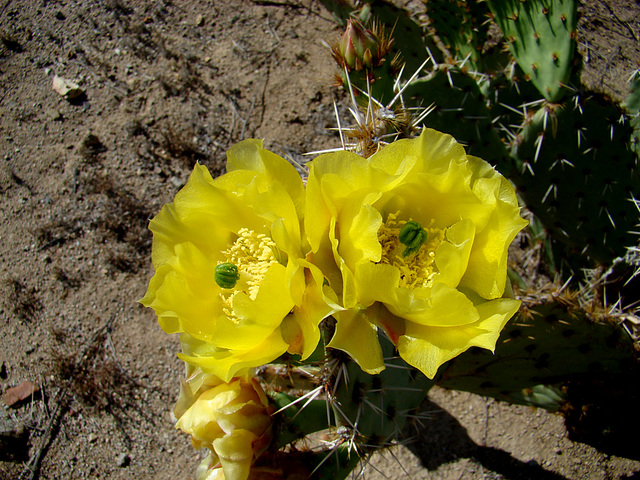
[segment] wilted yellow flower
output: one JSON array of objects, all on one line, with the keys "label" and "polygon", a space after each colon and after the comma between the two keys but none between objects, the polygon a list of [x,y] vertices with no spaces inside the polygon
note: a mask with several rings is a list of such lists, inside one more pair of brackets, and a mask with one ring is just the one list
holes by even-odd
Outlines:
[{"label": "wilted yellow flower", "polygon": [[320,338],[318,323],[336,309],[323,292],[323,277],[319,269],[305,260],[306,250],[300,230],[305,202],[305,191],[300,175],[287,161],[263,148],[260,140],[245,140],[231,148],[227,154],[227,173],[214,179],[203,165],[196,165],[187,184],[176,196],[149,224],[153,234],[152,260],[156,272],[141,303],[155,310],[162,328],[168,333],[182,332],[189,347],[181,358],[227,381],[247,368],[267,363],[287,351],[306,357],[313,352]]},{"label": "wilted yellow flower", "polygon": [[[306,462],[300,461],[303,459],[295,458],[295,452],[277,452],[272,455],[265,455],[255,464],[251,468],[247,480],[309,480],[312,466],[308,465],[308,458]],[[224,471],[215,453],[211,452],[200,464],[196,472],[196,480],[233,480],[226,476]],[[259,464],[264,462],[264,466]]]},{"label": "wilted yellow flower", "polygon": [[[188,378],[182,382],[181,394],[174,411],[178,419],[176,427],[190,435],[195,448],[208,448],[211,452],[208,460],[207,475],[203,476],[202,465],[199,469],[198,475],[203,478],[224,478],[228,480],[247,480],[252,464],[268,447],[272,439],[272,422],[268,400],[257,380],[248,377],[234,378],[227,383],[213,375],[203,373],[199,368],[188,367]],[[219,467],[222,471],[214,472],[215,467]]]},{"label": "wilted yellow flower", "polygon": [[384,367],[376,330],[382,327],[397,347],[402,358],[432,379],[443,363],[473,346],[493,350],[501,329],[517,310],[520,302],[505,296],[508,245],[527,223],[520,217],[515,192],[509,182],[484,161],[466,154],[463,147],[450,136],[426,128],[418,138],[394,142],[366,160],[350,152],[328,153],[312,161],[307,186],[307,211],[305,215],[305,230],[312,248],[311,261],[319,266],[336,292],[340,292],[345,311],[337,312],[336,332],[329,346],[346,351],[369,373],[379,373]]}]

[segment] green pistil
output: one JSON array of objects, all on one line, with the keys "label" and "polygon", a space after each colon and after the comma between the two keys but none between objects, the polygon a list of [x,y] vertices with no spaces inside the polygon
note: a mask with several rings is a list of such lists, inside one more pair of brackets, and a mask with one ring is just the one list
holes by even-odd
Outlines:
[{"label": "green pistil", "polygon": [[408,221],[402,228],[398,237],[401,243],[407,246],[403,252],[401,256],[406,257],[417,252],[427,239],[428,235],[426,231],[418,222],[412,221]]},{"label": "green pistil", "polygon": [[226,289],[231,289],[235,287],[236,283],[240,277],[236,265],[229,263],[223,263],[215,266],[215,273],[214,277],[216,282],[219,287]]}]

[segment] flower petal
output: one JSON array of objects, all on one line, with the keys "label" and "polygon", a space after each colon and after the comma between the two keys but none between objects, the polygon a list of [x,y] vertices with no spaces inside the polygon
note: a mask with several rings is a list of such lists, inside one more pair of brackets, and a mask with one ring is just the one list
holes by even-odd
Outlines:
[{"label": "flower petal", "polygon": [[476,308],[470,299],[463,293],[442,283],[438,283],[433,286],[429,299],[429,305],[424,308],[415,308],[415,304],[403,305],[399,308],[395,305],[386,305],[390,312],[407,320],[418,325],[437,327],[456,327],[471,324],[478,321],[478,313]]},{"label": "flower petal", "polygon": [[321,320],[342,309],[338,304],[333,291],[323,285],[324,279],[320,270],[314,265],[308,262],[299,260],[300,270],[306,277],[306,288],[303,295],[288,317],[283,321],[282,328],[283,337],[289,345],[289,353],[300,354],[303,361],[309,357],[315,350],[320,340],[320,330],[319,325]]},{"label": "flower petal", "polygon": [[254,453],[253,451],[252,444],[258,438],[252,433],[245,430],[235,430],[229,434],[217,439],[213,443],[214,449],[220,460],[224,474],[225,480],[247,480],[249,475]]},{"label": "flower petal", "polygon": [[158,268],[146,294],[142,301],[145,306],[152,307],[158,316],[162,328],[168,333],[188,331],[194,336],[203,340],[211,339],[214,331],[215,321],[220,312],[221,304],[219,296],[220,288],[213,279],[214,265],[192,242],[185,242],[174,246],[175,255],[166,263]]},{"label": "flower petal", "polygon": [[420,325],[411,322],[407,323],[405,335],[401,336],[398,343],[398,351],[403,359],[420,370],[429,378],[434,378],[438,369],[442,364],[458,355],[473,346],[489,349],[493,351],[501,330],[507,322],[519,308],[521,302],[511,299],[504,298],[485,302],[476,306],[480,318],[477,322],[457,327],[435,327]]},{"label": "flower petal", "polygon": [[353,358],[366,373],[373,374],[379,373],[385,368],[383,359],[382,350],[377,337],[377,327],[369,321],[369,315],[373,313],[366,310],[353,309],[339,312],[335,316],[337,320],[335,332],[328,346],[345,352]]},{"label": "flower petal", "polygon": [[279,328],[277,329],[263,342],[248,350],[224,350],[210,343],[200,341],[184,333],[180,336],[184,353],[179,353],[178,357],[184,361],[200,368],[205,372],[215,375],[224,381],[229,382],[232,377],[246,373],[247,369],[270,362],[287,351],[288,345],[283,339]]},{"label": "flower petal", "polygon": [[469,220],[462,220],[448,228],[445,235],[446,241],[442,242],[437,248],[435,254],[435,262],[439,272],[434,281],[439,283],[443,283],[452,288],[456,288],[468,268],[469,258],[474,241],[475,233],[475,225]]},{"label": "flower petal", "polygon": [[[474,190],[485,198],[487,202],[491,202],[494,208],[483,229],[477,232],[473,248],[470,255],[469,264],[464,276],[461,281],[461,286],[473,289],[485,299],[499,298],[505,290],[508,247],[520,230],[526,226],[528,222],[520,217],[518,203],[513,189],[507,180],[502,177],[494,170],[485,170],[484,175],[493,181],[489,184],[481,178],[474,184]],[[470,157],[475,164],[482,162],[478,168],[479,171],[485,163],[480,160]]]},{"label": "flower petal", "polygon": [[227,172],[243,169],[263,173],[269,185],[276,182],[282,185],[293,200],[299,217],[302,218],[304,210],[304,200],[305,196],[304,187],[300,175],[290,163],[277,155],[263,148],[263,141],[256,139],[247,139],[232,146],[227,153]]},{"label": "flower petal", "polygon": [[236,318],[222,316],[217,320],[214,333],[215,343],[220,348],[236,350],[250,349],[261,343],[279,327],[282,320],[294,306],[294,302],[289,295],[285,277],[286,269],[283,265],[273,264],[268,269],[258,291],[257,297],[253,301],[248,295],[239,291],[233,298],[232,306]]}]

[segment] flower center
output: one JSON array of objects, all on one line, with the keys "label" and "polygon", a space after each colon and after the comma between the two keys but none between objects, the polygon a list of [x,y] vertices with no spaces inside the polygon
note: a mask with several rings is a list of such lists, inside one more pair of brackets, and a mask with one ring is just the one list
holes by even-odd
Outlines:
[{"label": "flower center", "polygon": [[233,313],[232,302],[234,296],[241,291],[247,294],[254,301],[256,297],[261,283],[271,265],[278,262],[275,253],[277,249],[276,245],[271,238],[263,234],[258,234],[252,230],[241,228],[238,233],[238,237],[228,249],[222,252],[223,260],[216,268],[216,274],[222,265],[228,270],[228,265],[233,265],[237,270],[237,282],[230,287],[225,287],[220,294],[224,305],[223,312],[231,318],[236,318]]},{"label": "flower center", "polygon": [[[401,276],[399,286],[410,289],[430,286],[438,270],[435,264],[435,250],[444,239],[445,231],[432,226],[433,221],[428,225],[423,227],[419,223],[412,220],[398,220],[399,212],[390,213],[378,232],[378,239],[382,248],[382,256],[379,263],[391,265],[399,269]],[[422,231],[426,232],[426,238],[420,238],[420,242],[415,242],[414,248],[410,248],[411,240],[415,237],[424,235]]]}]

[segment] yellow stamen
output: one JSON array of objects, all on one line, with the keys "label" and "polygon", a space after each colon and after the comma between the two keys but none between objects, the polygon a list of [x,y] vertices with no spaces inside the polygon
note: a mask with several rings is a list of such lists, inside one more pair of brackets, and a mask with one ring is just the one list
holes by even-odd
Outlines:
[{"label": "yellow stamen", "polygon": [[410,288],[429,287],[438,271],[435,262],[435,250],[444,239],[445,231],[433,226],[433,220],[424,228],[428,235],[428,240],[422,245],[418,251],[405,257],[403,256],[406,246],[399,241],[400,232],[407,221],[403,220],[398,220],[399,212],[390,213],[378,232],[378,238],[382,247],[382,255],[380,263],[391,265],[399,269],[401,274],[399,287]]},{"label": "yellow stamen", "polygon": [[277,263],[275,252],[277,248],[275,243],[267,236],[242,227],[238,233],[238,237],[228,249],[222,252],[223,260],[219,263],[231,263],[236,266],[240,277],[233,290],[224,290],[219,294],[223,301],[223,311],[230,319],[236,319],[232,306],[234,296],[241,291],[247,294],[252,300],[256,298],[260,285],[266,274],[268,269],[273,263]]}]

